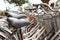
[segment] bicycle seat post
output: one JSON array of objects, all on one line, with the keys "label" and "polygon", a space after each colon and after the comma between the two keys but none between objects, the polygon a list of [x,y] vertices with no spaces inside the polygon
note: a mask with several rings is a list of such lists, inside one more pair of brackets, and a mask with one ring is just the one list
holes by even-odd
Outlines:
[{"label": "bicycle seat post", "polygon": [[23,40],[23,37],[21,28],[19,28],[18,30],[17,28],[17,33],[19,40]]}]

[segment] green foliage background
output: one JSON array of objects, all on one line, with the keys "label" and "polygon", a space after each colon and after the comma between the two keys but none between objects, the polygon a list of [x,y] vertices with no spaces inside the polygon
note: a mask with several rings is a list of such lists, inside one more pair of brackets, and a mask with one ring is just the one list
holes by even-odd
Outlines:
[{"label": "green foliage background", "polygon": [[16,4],[21,5],[29,1],[27,0],[7,0],[8,2],[13,3],[18,3]]}]

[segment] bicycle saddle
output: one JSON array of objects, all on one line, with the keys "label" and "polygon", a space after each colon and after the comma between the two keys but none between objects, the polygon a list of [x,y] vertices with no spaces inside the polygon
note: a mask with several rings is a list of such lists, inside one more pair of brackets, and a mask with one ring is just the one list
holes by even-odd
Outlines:
[{"label": "bicycle saddle", "polygon": [[26,26],[30,24],[30,21],[26,19],[18,19],[10,17],[6,20],[10,23],[10,24],[16,28],[20,28],[24,26]]},{"label": "bicycle saddle", "polygon": [[20,19],[21,18],[25,18],[28,17],[24,14],[20,14],[17,12],[13,12],[15,11],[11,12],[13,11],[9,11],[5,12],[5,15],[8,17],[12,17]]}]

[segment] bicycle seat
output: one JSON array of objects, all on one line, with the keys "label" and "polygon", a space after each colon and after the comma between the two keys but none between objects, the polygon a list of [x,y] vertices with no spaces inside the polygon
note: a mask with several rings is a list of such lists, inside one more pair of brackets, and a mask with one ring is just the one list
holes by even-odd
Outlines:
[{"label": "bicycle seat", "polygon": [[20,18],[24,18],[28,17],[24,14],[19,14],[18,12],[14,12],[8,11],[4,13],[6,14],[5,15],[8,17],[12,17],[20,19]]},{"label": "bicycle seat", "polygon": [[26,19],[18,19],[10,17],[6,20],[10,23],[10,24],[16,28],[20,28],[24,26],[26,26],[30,24],[30,21]]}]

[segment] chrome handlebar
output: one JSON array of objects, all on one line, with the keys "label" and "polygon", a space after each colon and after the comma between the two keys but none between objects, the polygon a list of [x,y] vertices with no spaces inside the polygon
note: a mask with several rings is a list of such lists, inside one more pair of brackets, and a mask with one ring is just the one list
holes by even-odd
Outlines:
[{"label": "chrome handlebar", "polygon": [[44,3],[38,4],[41,6],[43,6],[43,5],[47,7],[53,12],[59,12],[59,10],[55,10],[51,8],[48,4]]}]

